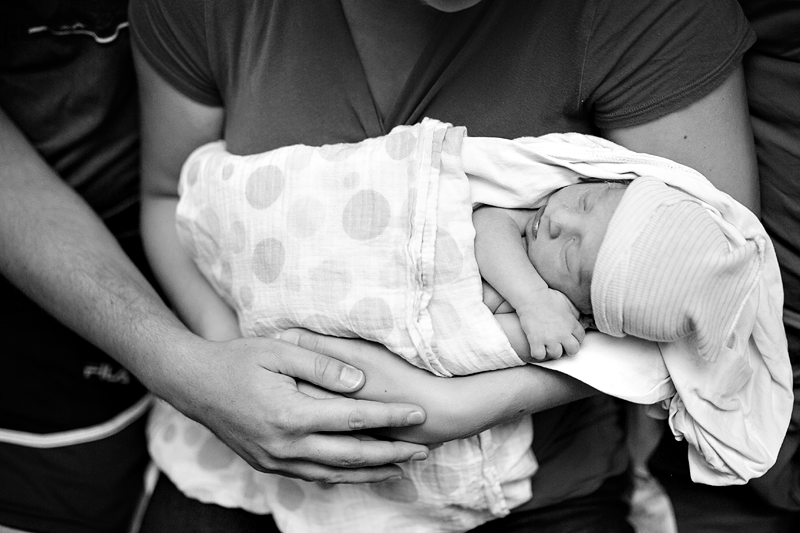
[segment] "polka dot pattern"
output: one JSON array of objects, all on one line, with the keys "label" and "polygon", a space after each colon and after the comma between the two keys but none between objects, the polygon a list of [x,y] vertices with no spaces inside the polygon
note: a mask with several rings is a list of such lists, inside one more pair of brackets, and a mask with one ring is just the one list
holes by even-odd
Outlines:
[{"label": "polka dot pattern", "polygon": [[405,503],[413,503],[417,501],[419,497],[418,490],[412,481],[408,479],[403,479],[393,482],[374,483],[368,486],[374,493],[385,499]]},{"label": "polka dot pattern", "polygon": [[414,150],[417,143],[417,139],[415,135],[409,131],[402,131],[404,132],[390,134],[386,139],[386,150],[389,156],[395,160],[400,160],[409,156]]},{"label": "polka dot pattern", "polygon": [[218,214],[215,209],[211,207],[206,207],[200,213],[198,219],[198,224],[217,242],[221,233],[221,222]]},{"label": "polka dot pattern", "polygon": [[193,223],[188,219],[180,216],[176,216],[176,231],[179,239],[184,249],[189,255],[191,258],[198,259],[199,257],[198,243],[194,236],[194,230]]},{"label": "polka dot pattern", "polygon": [[234,168],[235,168],[233,164],[229,163],[229,164],[224,165],[222,173],[222,179],[225,181],[229,180],[232,176],[234,172]]},{"label": "polka dot pattern", "polygon": [[193,446],[200,441],[203,436],[204,432],[203,428],[196,423],[190,421],[187,429],[183,433],[183,440],[187,446]]},{"label": "polka dot pattern", "polygon": [[466,134],[466,129],[462,127],[458,128],[452,128],[447,131],[443,143],[443,152],[448,155],[453,156],[460,156],[462,139]]},{"label": "polka dot pattern", "polygon": [[370,338],[375,338],[374,335],[379,335],[384,336],[391,332],[394,326],[394,319],[391,309],[384,299],[367,297],[360,300],[352,307],[349,314],[349,318],[354,327],[354,331],[367,332],[371,333]]},{"label": "polka dot pattern", "polygon": [[264,209],[270,206],[276,201],[283,191],[285,184],[285,178],[283,173],[277,166],[269,165],[257,169],[251,173],[247,181],[246,188],[246,196],[247,200],[252,207],[259,210]]},{"label": "polka dot pattern", "polygon": [[[485,308],[480,320],[473,319],[475,301],[480,302],[480,285],[471,251],[471,208],[469,194],[450,184],[459,177],[447,175],[447,160],[458,148],[445,137],[441,161],[420,171],[420,158],[432,141],[423,127],[399,128],[388,136],[352,145],[334,145],[318,148],[295,146],[246,157],[216,153],[201,161],[195,183],[184,188],[176,219],[180,238],[217,291],[226,294],[237,313],[243,335],[272,337],[284,329],[298,326],[341,337],[363,337],[386,345],[412,363],[443,375],[475,372],[494,357],[486,348],[493,331],[483,319],[494,320]],[[464,524],[463,507],[488,508],[487,500],[502,491],[482,473],[488,457],[496,456],[491,444],[484,452],[476,439],[448,443],[425,462],[403,464],[404,479],[398,483],[367,485],[327,485],[256,473],[201,426],[179,425],[177,432],[161,431],[159,439],[181,449],[172,456],[180,467],[168,474],[173,480],[190,475],[180,489],[259,513],[271,511],[285,531],[327,531],[331,520],[357,524],[370,523],[373,531],[411,530],[426,522],[431,507],[453,519],[452,524]],[[453,354],[478,354],[464,363]],[[529,439],[520,446],[521,453],[530,453]],[[424,344],[421,349],[410,340],[414,334]],[[439,206],[426,204],[439,193]],[[189,161],[181,183],[188,182]],[[410,515],[408,508],[424,510]]]},{"label": "polka dot pattern", "polygon": [[439,228],[437,234],[435,246],[435,269],[436,283],[449,283],[457,279],[461,273],[464,261],[464,257],[455,239],[443,228]]},{"label": "polka dot pattern", "polygon": [[256,245],[253,256],[253,273],[262,282],[268,284],[273,283],[280,275],[284,265],[285,257],[285,251],[281,242],[277,239],[269,238],[261,241]]},{"label": "polka dot pattern", "polygon": [[186,181],[189,186],[193,186],[197,183],[200,167],[200,161],[194,161],[188,168],[186,176]]},{"label": "polka dot pattern", "polygon": [[462,322],[460,313],[449,302],[436,299],[431,302],[429,307],[433,320],[434,330],[439,338],[461,334]]},{"label": "polka dot pattern", "polygon": [[[453,491],[458,490],[458,487],[462,486],[463,482],[469,480],[463,480],[463,473],[457,469],[449,465],[432,463],[423,467],[423,473],[425,474],[422,478],[423,484],[428,484],[428,488],[432,490],[444,492],[447,495],[451,495]],[[435,481],[437,482],[436,486],[430,486],[429,484]]]},{"label": "polka dot pattern", "polygon": [[263,491],[262,486],[257,483],[253,476],[254,475],[249,475],[246,479],[244,486],[243,496],[248,499],[253,499]]},{"label": "polka dot pattern", "polygon": [[361,241],[373,239],[381,235],[387,226],[391,215],[391,208],[388,200],[375,190],[367,190],[356,193],[345,206],[342,221],[342,225],[346,234],[353,239]]},{"label": "polka dot pattern", "polygon": [[209,470],[218,470],[226,468],[235,460],[236,456],[229,448],[220,441],[215,438],[208,438],[199,451],[197,456],[199,467]]},{"label": "polka dot pattern", "polygon": [[286,509],[292,511],[299,509],[302,505],[305,498],[304,492],[298,483],[288,478],[281,477],[278,481],[277,494],[277,500],[280,505]]},{"label": "polka dot pattern", "polygon": [[254,297],[253,289],[248,285],[242,285],[239,290],[239,300],[242,306],[247,310],[253,309],[252,308]]},{"label": "polka dot pattern", "polygon": [[233,282],[233,277],[232,268],[230,263],[226,261],[222,261],[220,269],[219,280],[220,286],[224,292],[225,295],[229,296],[232,294]]},{"label": "polka dot pattern", "polygon": [[177,429],[174,424],[170,424],[164,432],[162,437],[164,441],[168,443],[174,441],[177,436]]}]

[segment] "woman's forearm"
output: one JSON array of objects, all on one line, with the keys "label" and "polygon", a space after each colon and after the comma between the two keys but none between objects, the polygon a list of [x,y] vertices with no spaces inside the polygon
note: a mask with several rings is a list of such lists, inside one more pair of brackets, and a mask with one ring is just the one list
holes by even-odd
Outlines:
[{"label": "woman's forearm", "polygon": [[237,319],[234,312],[220,297],[198,269],[179,242],[175,228],[175,215],[178,197],[145,194],[143,199],[142,220],[143,235],[149,260],[172,304],[183,321],[190,329],[206,339],[220,341],[230,340],[240,336]]},{"label": "woman's forearm", "polygon": [[352,396],[356,398],[389,402],[401,402],[421,405],[427,414],[427,420],[419,426],[411,428],[380,430],[379,435],[420,443],[436,443],[474,435],[486,429],[505,422],[594,394],[594,389],[566,375],[540,367],[529,365],[460,377],[442,378],[415,367],[380,345],[360,340],[329,337],[302,330],[292,330],[283,336],[291,335],[293,343],[329,355],[359,368],[367,375],[364,387]]}]

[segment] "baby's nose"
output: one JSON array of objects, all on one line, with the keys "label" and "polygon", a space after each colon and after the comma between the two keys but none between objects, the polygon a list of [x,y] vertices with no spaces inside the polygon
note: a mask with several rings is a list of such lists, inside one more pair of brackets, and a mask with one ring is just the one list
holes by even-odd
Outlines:
[{"label": "baby's nose", "polygon": [[560,206],[560,208],[554,209],[550,215],[549,227],[550,237],[554,239],[559,237],[563,233],[569,231],[574,224],[574,214],[567,207]]}]

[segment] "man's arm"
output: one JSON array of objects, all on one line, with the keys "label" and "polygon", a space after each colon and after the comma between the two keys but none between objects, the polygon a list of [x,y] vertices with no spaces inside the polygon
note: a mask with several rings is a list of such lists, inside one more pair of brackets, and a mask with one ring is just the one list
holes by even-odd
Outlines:
[{"label": "man's arm", "polygon": [[426,448],[399,442],[366,443],[352,437],[319,434],[323,431],[337,431],[406,424],[414,421],[416,406],[349,401],[322,404],[297,392],[293,376],[335,391],[350,392],[363,384],[362,372],[325,357],[298,351],[296,347],[274,341],[268,344],[257,339],[218,343],[206,341],[190,333],[158,297],[90,207],[56,175],[7,116],[0,112],[0,272],[25,293],[70,328],[120,361],[156,394],[164,398],[190,416],[205,423],[259,470],[279,471],[293,476],[331,481],[378,481],[398,474],[398,467],[385,464],[403,461]]}]

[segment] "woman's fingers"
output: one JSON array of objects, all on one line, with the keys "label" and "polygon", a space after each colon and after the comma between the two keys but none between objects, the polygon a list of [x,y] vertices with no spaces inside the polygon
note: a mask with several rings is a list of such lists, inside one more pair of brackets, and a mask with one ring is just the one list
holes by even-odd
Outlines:
[{"label": "woman's fingers", "polygon": [[398,404],[346,398],[315,399],[307,397],[297,399],[297,408],[293,416],[292,424],[296,432],[303,433],[360,431],[366,429],[389,427],[402,427],[421,424],[425,419],[425,413],[419,408],[409,404]]},{"label": "woman's fingers", "polygon": [[429,450],[426,446],[398,441],[388,441],[361,438],[361,436],[333,434],[311,434],[295,445],[292,460],[328,465],[333,468],[360,469],[369,469],[368,476],[385,475],[390,471],[396,476],[399,472],[393,468],[386,470],[374,470],[380,467],[413,460],[426,460],[429,454]]}]

